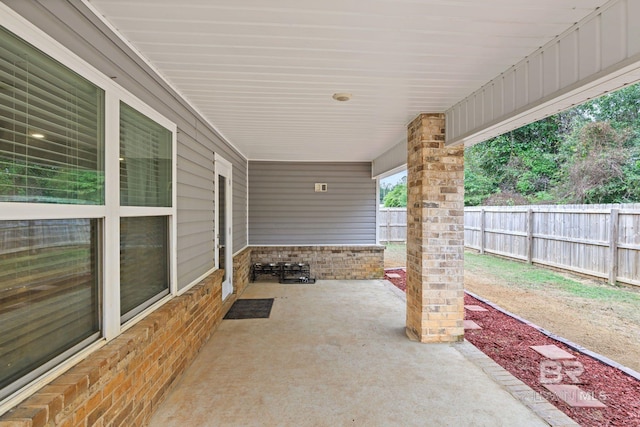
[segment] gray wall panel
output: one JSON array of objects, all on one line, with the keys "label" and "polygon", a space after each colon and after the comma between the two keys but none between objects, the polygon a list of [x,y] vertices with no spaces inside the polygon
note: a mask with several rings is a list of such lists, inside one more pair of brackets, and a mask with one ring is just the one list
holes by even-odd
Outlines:
[{"label": "gray wall panel", "polygon": [[[200,276],[214,267],[214,184],[214,174],[211,166],[213,162],[213,153],[202,148],[196,149],[199,145],[196,141],[183,135],[184,144],[178,144],[178,182],[177,187],[178,209],[178,228],[177,232],[178,262],[178,282],[183,286],[192,282]],[[206,169],[205,164],[211,165]]]},{"label": "gray wall panel", "polygon": [[233,221],[234,225],[233,232],[233,252],[235,253],[243,249],[248,244],[247,227],[248,218],[247,215],[248,204],[247,195],[247,175],[248,169],[246,160],[242,167],[238,167],[234,164],[232,173],[233,187]]},{"label": "gray wall panel", "polygon": [[399,143],[375,159],[373,160],[372,173],[372,177],[377,177],[396,168],[406,165],[408,153],[407,150],[407,142],[406,140]]},{"label": "gray wall panel", "polygon": [[[371,177],[371,163],[319,163],[297,162],[260,162],[250,161],[249,166],[249,232],[251,245],[331,245],[376,244],[376,183]],[[314,191],[314,183],[328,183],[328,191],[324,193]]]},{"label": "gray wall panel", "polygon": [[247,189],[246,184],[247,162],[245,157],[233,147],[224,141],[207,122],[124,43],[79,0],[44,0],[38,1],[2,0],[10,7],[104,74],[111,77],[119,84],[173,122],[178,126],[177,180],[178,184],[178,287],[184,287],[213,267],[213,221],[215,216],[213,210],[213,153],[218,153],[233,164],[234,190],[233,195],[234,253],[247,246]]}]

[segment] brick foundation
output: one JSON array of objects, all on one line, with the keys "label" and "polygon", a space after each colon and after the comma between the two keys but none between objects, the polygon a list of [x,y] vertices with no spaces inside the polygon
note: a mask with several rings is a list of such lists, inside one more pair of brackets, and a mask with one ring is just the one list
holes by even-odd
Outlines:
[{"label": "brick foundation", "polygon": [[310,264],[311,276],[317,279],[338,280],[381,279],[384,275],[384,247],[377,245],[369,246],[280,246],[274,247],[268,246],[251,248],[251,263],[260,262],[305,262]]},{"label": "brick foundation", "polygon": [[0,427],[85,426],[141,426],[146,425],[157,406],[163,400],[174,383],[187,368],[222,320],[223,314],[221,296],[222,271],[218,270],[184,294],[171,300],[94,353],[8,412],[0,418]]},{"label": "brick foundation", "polygon": [[246,248],[235,255],[233,261],[234,271],[233,278],[234,294],[241,295],[249,284],[250,278],[251,252],[251,248]]},{"label": "brick foundation", "polygon": [[424,342],[454,342],[463,340],[464,298],[464,162],[463,157],[464,149],[462,145],[451,147],[445,146],[445,114],[421,114],[408,127],[407,276],[407,335],[412,339]]}]

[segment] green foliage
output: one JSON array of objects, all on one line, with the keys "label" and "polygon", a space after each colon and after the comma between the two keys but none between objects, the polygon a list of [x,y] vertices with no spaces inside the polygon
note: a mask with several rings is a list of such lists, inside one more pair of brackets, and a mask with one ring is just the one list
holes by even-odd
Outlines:
[{"label": "green foliage", "polygon": [[628,187],[625,177],[625,166],[629,163],[630,151],[627,146],[629,134],[625,131],[615,129],[607,122],[595,122],[586,124],[574,132],[567,140],[565,151],[570,152],[563,165],[563,181],[556,191],[562,199],[571,203],[620,203],[628,201]]},{"label": "green foliage", "polygon": [[465,183],[465,206],[474,206],[481,205],[489,196],[497,191],[497,186],[492,177],[481,173],[477,169],[469,166],[471,159],[467,162],[467,158],[473,158],[467,150],[465,153],[465,160],[467,164],[465,167]]},{"label": "green foliage", "polygon": [[528,199],[538,193],[547,192],[557,180],[557,153],[561,143],[561,138],[565,131],[568,114],[550,117],[468,148],[465,153],[465,193],[470,193],[466,200],[467,205],[482,205],[486,199],[497,193],[516,193]]},{"label": "green foliage", "polygon": [[104,184],[104,174],[93,171],[81,170],[61,169],[55,179],[50,181],[50,193],[51,197],[63,199],[75,199],[89,201],[94,201],[101,204]]},{"label": "green foliage", "polygon": [[385,196],[384,201],[384,207],[407,207],[407,183],[399,183]]},{"label": "green foliage", "polygon": [[637,132],[640,124],[640,84],[634,84],[591,101],[576,107],[574,110],[584,118],[594,121],[609,122],[614,128],[619,130],[631,128]]},{"label": "green foliage", "polygon": [[465,205],[484,205],[491,199],[504,199],[503,195],[509,195],[508,200],[526,203],[617,203],[640,201],[640,85],[633,85],[553,116],[465,149]]},{"label": "green foliage", "polygon": [[380,185],[380,189],[379,193],[380,197],[379,203],[382,204],[387,194],[393,189],[394,185],[390,183],[386,182],[387,183],[381,183]]},{"label": "green foliage", "polygon": [[0,198],[7,200],[30,201],[61,203],[82,203],[99,204],[103,203],[104,173],[94,171],[68,168],[32,163],[28,163],[0,158]]}]

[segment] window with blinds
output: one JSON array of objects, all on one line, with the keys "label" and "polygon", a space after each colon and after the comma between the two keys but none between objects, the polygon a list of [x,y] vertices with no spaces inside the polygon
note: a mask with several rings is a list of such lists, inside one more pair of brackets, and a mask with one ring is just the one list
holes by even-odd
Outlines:
[{"label": "window with blinds", "polygon": [[99,322],[98,219],[66,219],[62,220],[30,220],[0,221],[0,395],[7,394],[7,387],[11,386],[10,392],[24,382],[15,382],[23,377],[30,378],[41,372],[47,363],[91,337],[97,338],[99,331]]},{"label": "window with blinds", "polygon": [[16,36],[0,27],[0,202],[26,202],[72,204],[104,204],[104,91]]},{"label": "window with blinds", "polygon": [[[138,105],[139,101],[118,89],[114,83],[96,73],[86,64],[75,63],[74,71],[0,26],[0,401],[60,364],[72,355],[96,342],[104,332],[103,325],[111,325],[110,337],[118,334],[113,321],[126,322],[170,293],[171,270],[176,257],[170,246],[170,236],[176,233],[171,226],[176,211],[172,203],[174,155],[173,148],[175,125],[148,107],[140,107],[149,114],[144,115],[124,102]],[[109,151],[111,165],[120,157],[120,169],[105,171],[105,133],[120,134],[120,151]],[[117,266],[104,264],[104,260],[118,257],[118,248],[120,257],[120,280],[103,281],[104,277],[115,277]],[[105,195],[105,181],[112,183],[120,181],[120,201],[115,186],[109,186],[116,193]],[[120,107],[119,118],[104,113]],[[108,303],[118,298],[119,284],[120,307]],[[75,71],[86,72],[87,80]],[[21,202],[34,204],[26,209]],[[114,232],[119,220],[120,233]],[[63,53],[58,59],[66,61]]]},{"label": "window with blinds", "polygon": [[153,216],[155,208],[172,206],[172,132],[121,101],[120,109],[120,206],[146,207],[150,216],[120,218],[120,293],[121,321],[126,321],[165,295],[169,294],[169,221],[167,216]]},{"label": "window with blinds", "polygon": [[172,133],[154,121],[124,103],[121,103],[120,114],[120,202],[122,206],[165,207],[170,207],[172,202],[172,191],[171,187],[172,175]]},{"label": "window with blinds", "polygon": [[120,219],[120,283],[121,315],[124,322],[165,295],[169,293],[169,263],[168,240],[168,218],[163,216],[151,216],[149,217],[129,217]]}]

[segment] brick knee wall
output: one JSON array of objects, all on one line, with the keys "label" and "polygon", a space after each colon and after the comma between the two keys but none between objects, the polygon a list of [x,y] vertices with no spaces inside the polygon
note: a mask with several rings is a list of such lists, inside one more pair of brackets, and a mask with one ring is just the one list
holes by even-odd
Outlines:
[{"label": "brick knee wall", "polygon": [[234,270],[233,277],[234,293],[241,295],[249,284],[250,278],[251,252],[251,248],[246,248],[235,255],[233,260],[234,262]]},{"label": "brick knee wall", "polygon": [[0,427],[83,426],[142,426],[147,424],[159,403],[164,399],[174,383],[183,373],[223,319],[221,295],[222,270],[218,270],[181,296],[174,298],[44,387],[0,418]]},{"label": "brick knee wall", "polygon": [[363,279],[379,279],[384,277],[384,246],[376,245],[368,246],[263,246],[256,246],[251,248],[251,263],[262,262],[305,262],[310,264],[311,276],[320,279],[356,280]]}]

